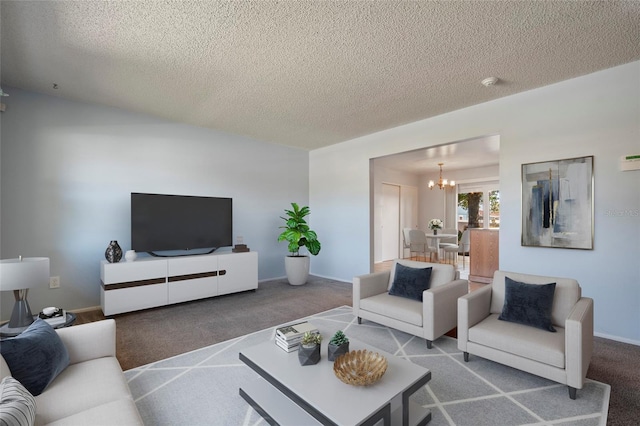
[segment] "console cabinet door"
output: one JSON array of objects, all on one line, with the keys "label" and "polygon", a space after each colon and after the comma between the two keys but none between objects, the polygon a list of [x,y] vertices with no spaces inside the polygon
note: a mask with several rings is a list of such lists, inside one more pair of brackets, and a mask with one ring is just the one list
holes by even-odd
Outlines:
[{"label": "console cabinet door", "polygon": [[168,303],[170,304],[211,297],[218,295],[218,256],[212,255],[204,255],[198,256],[168,259]]},{"label": "console cabinet door", "polygon": [[248,290],[257,289],[258,275],[258,256],[257,252],[248,252],[244,253],[237,253],[218,255],[218,268],[219,272],[218,281],[218,293],[219,295]]},{"label": "console cabinet door", "polygon": [[104,284],[111,284],[129,282],[134,282],[166,277],[167,273],[167,261],[162,259],[152,259],[133,262],[127,262],[109,263],[105,260],[101,261],[101,279]]},{"label": "console cabinet door", "polygon": [[146,261],[110,263],[102,260],[101,267],[101,305],[104,315],[111,315],[166,305],[167,297],[167,284],[166,280],[167,270],[167,260],[153,260]]}]

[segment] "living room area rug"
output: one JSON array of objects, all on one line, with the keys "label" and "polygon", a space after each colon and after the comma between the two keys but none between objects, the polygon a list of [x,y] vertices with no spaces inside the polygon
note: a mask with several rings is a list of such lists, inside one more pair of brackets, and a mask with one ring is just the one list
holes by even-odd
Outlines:
[{"label": "living room area rug", "polygon": [[[462,353],[457,349],[457,339],[445,336],[433,342],[433,349],[427,349],[424,339],[365,320],[359,326],[350,306],[343,306],[300,319],[309,321],[318,328],[325,339],[329,339],[337,330],[343,330],[347,337],[355,339],[429,369],[432,375],[431,381],[412,396],[412,400],[431,410],[432,419],[429,425],[576,425],[585,426],[606,425],[610,391],[610,385],[587,379],[583,389],[577,391],[577,400],[570,400],[566,386],[471,355],[468,363],[464,362]],[[275,327],[273,327],[126,371],[125,375],[143,420],[148,425],[266,425],[267,423],[239,394],[239,387],[259,376],[239,359],[239,351],[274,338]],[[320,362],[329,362],[325,352]],[[296,363],[291,368],[305,368]]]}]

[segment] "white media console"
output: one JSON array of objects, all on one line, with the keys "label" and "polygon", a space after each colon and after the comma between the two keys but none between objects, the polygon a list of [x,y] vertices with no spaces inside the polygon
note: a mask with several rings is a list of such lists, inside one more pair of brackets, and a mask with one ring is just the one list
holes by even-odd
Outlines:
[{"label": "white media console", "polygon": [[105,259],[101,263],[101,306],[105,316],[216,296],[249,290],[255,290],[258,286],[258,252],[233,253],[229,251],[203,255],[168,257],[147,257],[128,262],[124,260],[118,263],[108,263]]}]

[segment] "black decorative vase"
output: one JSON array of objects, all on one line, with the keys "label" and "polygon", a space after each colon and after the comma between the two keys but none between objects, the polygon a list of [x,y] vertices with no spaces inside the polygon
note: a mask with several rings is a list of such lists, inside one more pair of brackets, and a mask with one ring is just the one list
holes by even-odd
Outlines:
[{"label": "black decorative vase", "polygon": [[319,362],[321,357],[320,350],[320,345],[318,344],[312,347],[304,347],[301,343],[298,350],[298,357],[299,361],[302,366],[310,365],[314,365]]},{"label": "black decorative vase", "polygon": [[433,229],[433,235],[437,235],[437,229]]},{"label": "black decorative vase", "polygon": [[116,263],[120,261],[122,257],[122,250],[117,241],[116,240],[112,240],[107,248],[105,252],[105,256],[106,260],[110,263]]},{"label": "black decorative vase", "polygon": [[328,346],[328,359],[329,361],[333,361],[341,355],[349,352],[349,342],[347,342],[340,345],[336,345],[329,343]]}]

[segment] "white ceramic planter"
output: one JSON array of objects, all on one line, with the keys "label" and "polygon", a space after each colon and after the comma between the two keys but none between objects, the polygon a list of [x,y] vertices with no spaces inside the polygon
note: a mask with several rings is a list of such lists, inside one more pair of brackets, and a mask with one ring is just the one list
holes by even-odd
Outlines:
[{"label": "white ceramic planter", "polygon": [[302,285],[306,283],[308,279],[310,264],[310,256],[286,256],[285,259],[285,268],[289,284],[294,285]]}]

